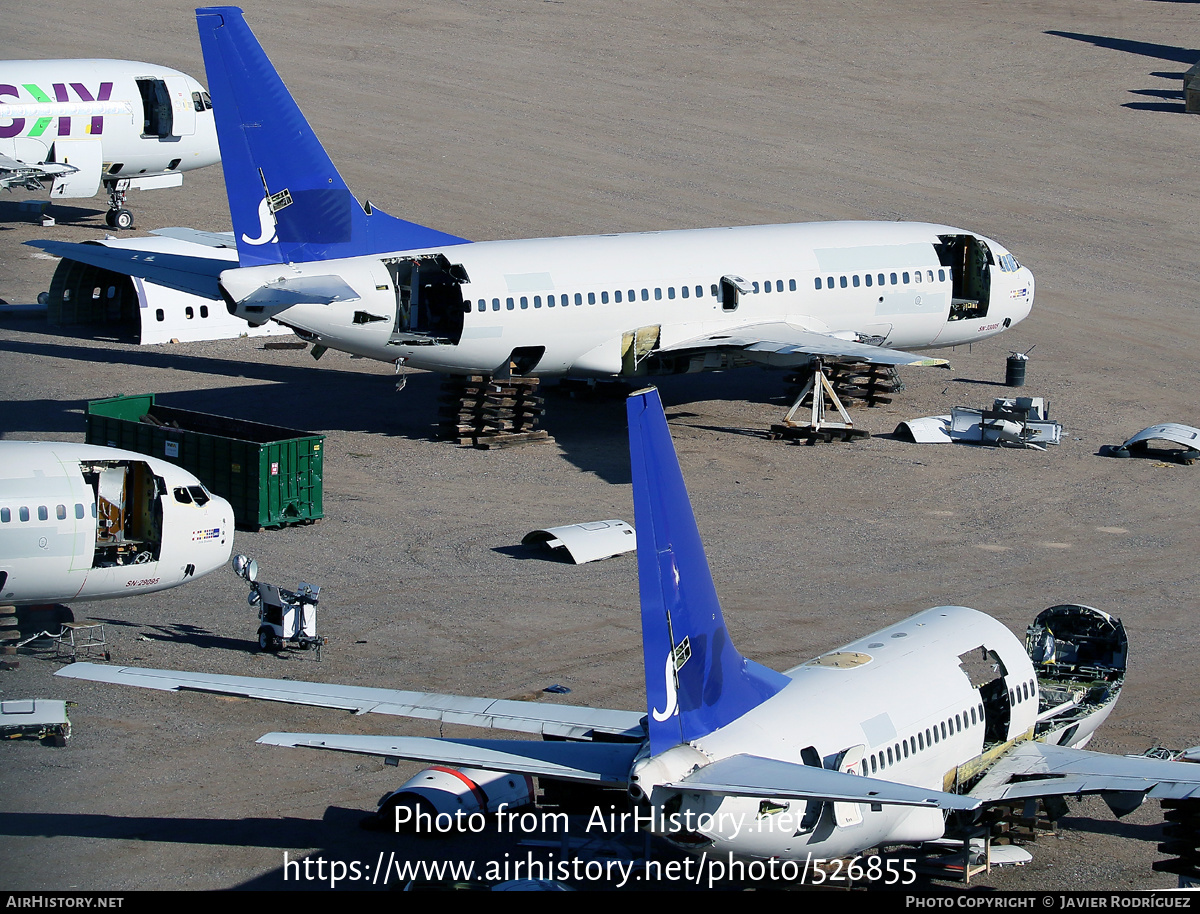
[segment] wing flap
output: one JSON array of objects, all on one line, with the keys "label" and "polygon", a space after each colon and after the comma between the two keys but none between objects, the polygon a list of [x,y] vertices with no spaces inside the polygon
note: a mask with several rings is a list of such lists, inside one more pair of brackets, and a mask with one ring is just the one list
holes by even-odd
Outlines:
[{"label": "wing flap", "polygon": [[1136,793],[1159,799],[1181,799],[1200,797],[1200,765],[1149,758],[1111,755],[1036,742],[1025,742],[1016,746],[994,764],[969,795],[991,803],[1019,799],[1119,792]]},{"label": "wing flap", "polygon": [[522,732],[585,741],[597,733],[639,741],[644,735],[639,712],[597,709],[546,703],[462,697],[432,693],[259,678],[110,666],[81,662],[62,668],[56,676],[168,691],[196,691],[352,711],[357,714],[375,713]]},{"label": "wing flap", "polygon": [[783,366],[807,362],[811,356],[862,361],[894,365],[937,366],[949,364],[947,360],[927,357],[804,329],[784,321],[746,325],[717,333],[681,341],[663,347],[658,351],[664,353],[712,349],[736,349],[757,360],[767,364]]},{"label": "wing flap", "polygon": [[973,797],[947,793],[936,789],[918,787],[794,763],[748,755],[737,755],[718,761],[699,769],[681,781],[665,786],[675,789],[723,795],[769,798],[783,798],[923,807],[950,810],[971,810],[981,805],[981,801]]},{"label": "wing flap", "polygon": [[599,786],[626,787],[630,769],[639,746],[622,743],[525,742],[510,740],[462,740],[435,738],[286,733],[274,732],[259,738],[258,743],[277,746],[314,748],[544,777]]}]

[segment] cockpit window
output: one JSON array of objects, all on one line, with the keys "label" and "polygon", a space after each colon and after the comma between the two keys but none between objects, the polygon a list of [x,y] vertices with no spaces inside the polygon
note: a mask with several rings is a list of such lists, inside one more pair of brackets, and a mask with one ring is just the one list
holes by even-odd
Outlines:
[{"label": "cockpit window", "polygon": [[206,490],[201,486],[188,486],[188,491],[191,495],[196,505],[201,507],[210,501],[210,497]]},{"label": "cockpit window", "polygon": [[177,487],[173,489],[173,494],[176,501],[182,504],[192,504],[192,499],[187,488],[183,487]]}]

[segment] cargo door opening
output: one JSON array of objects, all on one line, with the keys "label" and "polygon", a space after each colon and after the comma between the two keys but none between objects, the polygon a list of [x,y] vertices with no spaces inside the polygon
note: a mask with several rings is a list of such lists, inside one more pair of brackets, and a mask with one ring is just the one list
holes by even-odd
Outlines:
[{"label": "cargo door opening", "polygon": [[92,567],[98,568],[158,562],[162,544],[163,511],[161,497],[165,491],[165,481],[153,473],[148,464],[140,461],[101,461],[81,465],[82,477],[93,492],[96,524],[96,539]]},{"label": "cargo door opening", "polygon": [[470,306],[463,299],[461,284],[469,281],[465,269],[460,265],[451,264],[443,254],[383,261],[392,279],[396,295],[396,318],[390,342],[431,345],[436,343],[457,345],[461,338],[465,314]]},{"label": "cargo door opening", "polygon": [[990,250],[984,242],[971,235],[943,235],[935,248],[942,266],[949,268],[952,279],[952,301],[948,321],[982,318],[987,315],[990,302],[990,266],[993,260]]}]

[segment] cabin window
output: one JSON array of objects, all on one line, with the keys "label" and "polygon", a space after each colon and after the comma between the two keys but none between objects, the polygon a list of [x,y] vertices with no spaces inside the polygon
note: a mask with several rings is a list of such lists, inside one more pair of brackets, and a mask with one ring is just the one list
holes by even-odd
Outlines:
[{"label": "cabin window", "polygon": [[589,305],[594,305],[596,302],[596,297],[594,292],[589,292],[587,297]]},{"label": "cabin window", "polygon": [[627,300],[632,303],[636,301],[636,290],[630,289],[628,292]]},{"label": "cabin window", "polygon": [[789,290],[793,292],[797,290],[797,285],[795,279],[789,279]]},{"label": "cabin window", "polygon": [[623,294],[621,290],[616,290],[614,293],[614,299],[615,303],[622,303],[623,299]]},{"label": "cabin window", "polygon": [[822,281],[821,277],[816,277],[814,281],[814,286],[816,290],[822,290]]},{"label": "cabin window", "polygon": [[43,505],[38,507],[38,519],[41,521],[46,521],[48,518],[48,511],[46,506]]},{"label": "cabin window", "polygon": [[67,515],[66,506],[62,504],[56,505],[56,515],[57,519],[61,520],[65,520]]},{"label": "cabin window", "polygon": [[515,310],[515,301],[511,296],[506,299],[506,310]]},{"label": "cabin window", "polygon": [[938,269],[938,281],[945,281],[945,269]]},{"label": "cabin window", "polygon": [[847,288],[848,284],[847,277],[843,275],[840,278],[839,284],[842,289]]},{"label": "cabin window", "polygon": [[165,322],[165,314],[163,309],[159,308],[160,309],[156,309],[156,320],[159,322]]},{"label": "cabin window", "polygon": [[934,280],[934,275],[932,270],[928,270],[927,273],[927,277],[929,282],[933,282]]},{"label": "cabin window", "polygon": [[9,523],[11,520],[11,513],[9,508],[2,508],[0,511],[0,523]]},{"label": "cabin window", "polygon": [[[695,297],[698,299],[702,298],[703,296],[702,286],[698,285],[695,288]],[[717,287],[713,286],[714,290]],[[715,291],[714,294],[715,297]]]},{"label": "cabin window", "polygon": [[529,304],[527,296],[520,296],[520,308],[524,310],[528,308]]},{"label": "cabin window", "polygon": [[533,305],[535,309],[540,309],[542,306],[542,300],[540,295],[538,295],[533,297]]},{"label": "cabin window", "polygon": [[867,287],[871,287],[873,283],[873,278],[871,274],[866,274],[864,278],[865,280],[865,284]]},{"label": "cabin window", "polygon": [[662,300],[662,289],[657,287],[656,287],[654,291],[654,297],[656,301]]},{"label": "cabin window", "polygon": [[910,284],[910,275],[907,271],[902,274],[903,284]]},{"label": "cabin window", "polygon": [[923,734],[918,733],[918,748],[922,751],[925,747]]},{"label": "cabin window", "polygon": [[893,752],[892,747],[888,747],[886,751],[887,753],[887,760],[889,767],[893,762]]},{"label": "cabin window", "polygon": [[946,722],[941,722],[941,734],[943,739],[946,739],[948,736],[947,730],[947,726]]},{"label": "cabin window", "polygon": [[583,299],[581,293],[575,293],[574,297],[574,301],[575,305],[579,306],[583,304]]},{"label": "cabin window", "polygon": [[670,301],[675,299],[675,287],[668,287],[667,296]]},{"label": "cabin window", "polygon": [[918,284],[922,282],[922,275],[920,270],[914,271],[914,281]]},{"label": "cabin window", "polygon": [[885,285],[885,274],[879,273],[877,276],[877,282],[879,286]]},{"label": "cabin window", "polygon": [[909,758],[909,748],[908,741],[904,740],[902,743],[903,754],[904,758]]},{"label": "cabin window", "polygon": [[606,291],[602,291],[600,300],[602,304],[609,304],[609,293]]},{"label": "cabin window", "polygon": [[763,287],[764,293],[770,293],[772,290],[772,285],[771,281],[765,281]]},{"label": "cabin window", "polygon": [[24,506],[19,508],[19,518],[21,522],[28,522],[30,518],[29,508]]},{"label": "cabin window", "polygon": [[898,275],[894,272],[890,274],[890,284],[894,285],[898,284]]},{"label": "cabin window", "polygon": [[478,300],[477,309],[480,313],[486,311],[486,300],[481,299]]},{"label": "cabin window", "polygon": [[711,296],[715,298],[718,296],[718,288],[717,284],[712,284],[710,288],[711,288]]},{"label": "cabin window", "polygon": [[649,293],[648,289],[644,288],[641,291],[641,301],[649,301]]},{"label": "cabin window", "polygon": [[860,285],[860,276],[856,274],[852,277],[852,283],[853,287],[858,288]]},{"label": "cabin window", "polygon": [[75,503],[75,515],[76,519],[83,519],[85,515],[84,514],[84,507],[82,503]]},{"label": "cabin window", "polygon": [[690,290],[688,286],[682,286],[681,289],[681,297],[685,299],[689,298],[689,294]]},{"label": "cabin window", "polygon": [[194,310],[192,306],[187,306],[185,309],[185,315],[186,319],[190,320],[194,318]]}]

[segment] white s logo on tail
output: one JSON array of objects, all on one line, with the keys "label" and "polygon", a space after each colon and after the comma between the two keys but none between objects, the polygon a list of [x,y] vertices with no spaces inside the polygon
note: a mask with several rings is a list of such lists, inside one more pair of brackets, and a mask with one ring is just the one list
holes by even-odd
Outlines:
[{"label": "white s logo on tail", "polygon": [[667,708],[663,711],[653,710],[653,716],[656,721],[662,722],[678,713],[678,705],[673,654],[669,652],[666,659],[665,670],[665,688],[667,695]]},{"label": "white s logo on tail", "polygon": [[258,238],[251,238],[243,233],[241,239],[244,243],[257,246],[277,241],[276,224],[268,199],[265,197],[259,201],[258,214],[260,225],[260,232]]}]

